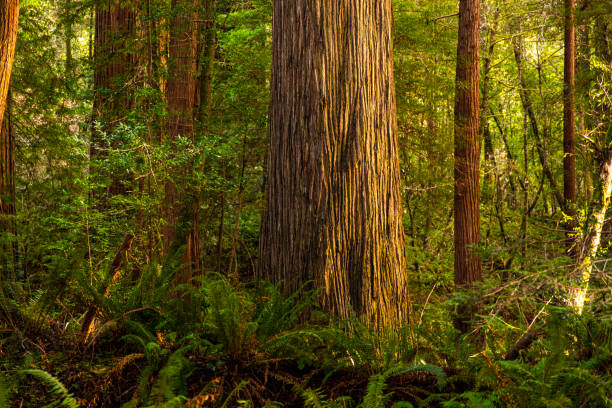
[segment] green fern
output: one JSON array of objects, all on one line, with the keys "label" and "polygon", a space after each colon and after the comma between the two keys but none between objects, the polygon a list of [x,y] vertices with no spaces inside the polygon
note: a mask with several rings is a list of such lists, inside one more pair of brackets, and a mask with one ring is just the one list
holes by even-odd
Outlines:
[{"label": "green fern", "polygon": [[248,381],[243,380],[233,389],[225,400],[221,407],[222,408],[227,408],[228,405],[241,390],[248,385]]},{"label": "green fern", "polygon": [[391,377],[415,371],[421,371],[428,372],[436,376],[439,386],[442,387],[446,380],[446,376],[443,370],[439,367],[431,365],[419,365],[415,366],[397,366],[379,374],[373,375],[368,382],[366,393],[362,403],[359,407],[366,408],[385,408],[385,403],[389,398],[391,394],[385,394],[384,391],[386,387],[386,381]]},{"label": "green fern", "polygon": [[184,349],[180,349],[171,354],[163,368],[160,370],[159,375],[151,390],[148,401],[158,405],[163,403],[167,404],[173,401],[184,400],[187,392],[186,387],[186,380],[191,365],[189,361],[184,355]]},{"label": "green fern", "polygon": [[294,388],[300,395],[304,401],[304,408],[346,408],[352,406],[352,399],[349,397],[341,397],[337,399],[328,399],[325,393],[319,388],[315,389],[309,388],[305,389],[296,385]]},{"label": "green fern", "polygon": [[0,374],[0,407],[10,407],[10,397],[13,392],[12,385],[9,380],[4,374]]},{"label": "green fern", "polygon": [[38,379],[43,383],[50,387],[52,393],[58,396],[57,402],[62,406],[66,408],[79,408],[80,405],[77,401],[61,382],[61,381],[46,371],[37,369],[29,369],[25,370],[20,370],[19,373],[22,374],[30,375]]}]

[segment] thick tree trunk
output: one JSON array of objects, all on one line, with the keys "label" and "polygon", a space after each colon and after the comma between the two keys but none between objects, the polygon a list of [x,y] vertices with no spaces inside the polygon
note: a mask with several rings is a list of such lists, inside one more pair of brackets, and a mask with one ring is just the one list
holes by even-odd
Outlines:
[{"label": "thick tree trunk", "polygon": [[[170,45],[170,58],[168,64],[168,78],[166,88],[166,96],[168,107],[167,137],[172,143],[179,137],[194,139],[194,122],[193,117],[196,89],[197,49],[198,36],[195,24],[195,17],[196,4],[194,0],[172,0],[173,14],[171,22]],[[166,223],[163,229],[163,245],[165,253],[174,256],[174,250],[186,245],[186,249],[183,259],[183,267],[177,282],[187,282],[195,269],[199,269],[199,241],[197,223],[197,197],[187,197],[184,191],[178,189],[175,180],[168,180],[165,185],[164,216]]]},{"label": "thick tree trunk", "polygon": [[571,236],[576,225],[573,218],[576,213],[575,209],[576,199],[576,156],[575,133],[575,112],[574,108],[575,98],[575,40],[574,17],[574,0],[565,0],[565,27],[564,42],[565,46],[564,59],[564,86],[563,93],[564,107],[563,138],[564,156],[563,160],[564,176],[564,192],[565,212],[572,220],[566,223],[566,227],[568,238],[567,243],[569,247],[573,246],[573,240]]},{"label": "thick tree trunk", "polygon": [[[479,129],[479,75],[480,23],[480,0],[461,0],[459,8],[459,34],[457,52],[455,108],[455,164],[454,168],[455,188],[454,201],[455,285],[467,288],[482,278],[481,263],[479,257],[469,246],[480,245],[480,210],[479,206],[480,196],[479,170],[480,158]],[[465,329],[465,320],[470,318],[469,310],[465,310],[465,316],[459,316],[459,329]]]},{"label": "thick tree trunk", "polygon": [[[4,120],[2,122],[0,133],[0,227],[0,233],[4,230],[5,223],[1,216],[12,215],[16,214],[15,205],[15,169],[14,146],[14,138],[11,114],[10,100],[8,100],[5,106]],[[10,95],[6,99],[10,99]]]},{"label": "thick tree trunk", "polygon": [[260,244],[260,275],[275,282],[283,282],[286,291],[294,291],[311,279],[317,287],[323,287],[322,302],[327,309],[342,317],[361,315],[379,327],[407,320],[408,297],[402,220],[392,48],[392,9],[390,0],[295,0],[274,2],[273,31],[273,59],[271,93],[271,128],[267,190],[268,202],[262,225]]},{"label": "thick tree trunk", "polygon": [[[15,233],[14,215],[16,214],[15,197],[16,190],[15,177],[14,136],[12,123],[10,93],[9,93],[3,120],[0,131],[0,236],[4,233]],[[0,277],[7,278],[6,273],[15,272],[15,246],[10,242],[6,243],[0,238]]]},{"label": "thick tree trunk", "polygon": [[[14,139],[11,120],[9,86],[14,57],[17,34],[19,7],[19,0],[0,0],[0,233],[7,232],[13,232],[12,217],[15,213],[15,172],[14,149]],[[13,255],[12,244],[5,248],[0,243],[0,276],[4,271],[3,263],[13,264]]]},{"label": "thick tree trunk", "polygon": [[[124,117],[126,110],[133,108],[134,101],[129,91],[127,85],[135,71],[137,60],[136,54],[128,50],[129,42],[134,40],[136,16],[135,9],[129,5],[125,7],[119,0],[107,0],[98,4],[95,11],[94,92],[94,118],[102,122],[102,131],[108,134],[112,133],[117,123]],[[93,130],[90,150],[92,158],[100,157],[108,147],[102,139],[100,132]],[[123,194],[127,192],[126,180],[114,174],[106,194],[111,195]]]},{"label": "thick tree trunk", "polygon": [[6,105],[9,88],[10,80],[14,57],[17,34],[19,11],[19,0],[0,0],[0,126],[1,128]]}]

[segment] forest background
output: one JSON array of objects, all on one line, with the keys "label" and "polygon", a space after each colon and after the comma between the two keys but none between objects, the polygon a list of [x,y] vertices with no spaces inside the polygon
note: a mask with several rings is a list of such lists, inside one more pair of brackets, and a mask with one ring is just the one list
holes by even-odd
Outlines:
[{"label": "forest background", "polygon": [[[480,242],[465,247],[479,256],[483,280],[456,285],[457,262],[453,245],[455,177],[458,1],[393,0],[393,72],[396,103],[398,168],[405,261],[399,275],[407,297],[404,317],[383,329],[366,304],[356,314],[336,310],[314,275],[286,289],[256,279],[265,252],[260,246],[269,180],[273,63],[273,3],[268,0],[158,0],[111,2],[83,0],[3,0],[4,12],[17,5],[19,12],[14,59],[0,141],[0,267],[2,281],[0,342],[3,376],[0,386],[0,405],[37,407],[48,403],[67,406],[331,406],[472,406],[610,406],[612,345],[609,260],[612,226],[607,220],[612,182],[612,5],[609,0],[483,1],[479,7],[478,129]],[[567,154],[567,9],[573,9],[575,90],[572,112],[576,154]],[[568,157],[575,157],[574,196],[568,198]]]}]

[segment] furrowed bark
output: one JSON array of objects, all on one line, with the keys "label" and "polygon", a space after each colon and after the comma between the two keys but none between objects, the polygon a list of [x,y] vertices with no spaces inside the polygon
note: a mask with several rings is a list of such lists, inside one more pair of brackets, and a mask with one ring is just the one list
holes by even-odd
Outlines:
[{"label": "furrowed bark", "polygon": [[[117,125],[124,117],[126,111],[134,107],[134,100],[127,85],[135,72],[137,61],[137,55],[128,51],[129,42],[133,40],[135,35],[136,13],[135,9],[130,5],[126,6],[118,0],[106,0],[97,4],[95,9],[94,92],[93,117],[101,122],[101,131],[111,135]],[[105,193],[110,196],[127,193],[129,189],[129,178],[117,175],[112,175],[112,180]],[[93,130],[90,148],[90,154],[92,158],[99,158],[105,155],[108,148],[99,131]]]},{"label": "furrowed bark", "polygon": [[[11,121],[9,86],[14,58],[19,14],[19,0],[0,0],[0,232],[13,232],[13,223],[12,216],[16,213],[15,202],[15,174],[14,141],[13,129]],[[3,263],[7,262],[7,268],[13,269],[14,261],[13,246],[9,244],[7,248],[0,247],[0,276],[4,275]]]},{"label": "furrowed bark", "polygon": [[[459,287],[469,287],[482,278],[482,269],[479,257],[470,246],[480,245],[480,186],[479,177],[480,155],[479,132],[479,75],[480,21],[480,0],[461,0],[459,7],[459,33],[457,55],[455,103],[455,155],[454,176],[455,182],[454,205],[454,241],[455,245],[454,274],[455,285]],[[468,331],[469,321],[474,311],[474,305],[463,305],[460,309],[455,323],[456,327],[463,332]]]},{"label": "furrowed bark", "polygon": [[267,183],[267,204],[260,236],[260,276],[277,283],[282,281],[287,292],[295,291],[312,279],[317,287],[323,287],[322,303],[325,308],[342,317],[361,315],[377,327],[407,321],[408,299],[401,206],[400,179],[392,50],[392,9],[390,0],[295,0],[274,2],[273,29],[273,60],[271,90],[271,120],[269,161]]},{"label": "furrowed bark", "polygon": [[[180,136],[194,140],[194,125],[193,114],[196,94],[197,46],[198,37],[195,22],[196,1],[192,0],[172,0],[173,14],[171,23],[169,71],[166,89],[168,120],[166,131],[168,140],[174,143]],[[194,270],[199,270],[199,242],[197,213],[198,201],[193,192],[178,190],[175,180],[169,179],[165,185],[164,210],[165,225],[162,232],[164,253],[171,256],[175,256],[175,250],[185,247],[181,269],[177,276],[176,283],[186,283],[193,275]]]},{"label": "furrowed bark", "polygon": [[19,13],[19,0],[0,0],[0,126],[1,128],[6,105],[15,51],[15,46],[17,37],[17,33]]}]

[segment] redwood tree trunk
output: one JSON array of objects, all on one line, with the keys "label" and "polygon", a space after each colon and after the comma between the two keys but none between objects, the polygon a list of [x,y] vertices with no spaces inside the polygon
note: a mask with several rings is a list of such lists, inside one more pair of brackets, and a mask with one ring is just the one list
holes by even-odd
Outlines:
[{"label": "redwood tree trunk", "polygon": [[[565,0],[565,29],[564,42],[565,46],[564,59],[564,89],[563,93],[564,105],[563,138],[564,156],[563,160],[564,176],[564,192],[565,210],[568,216],[575,216],[576,190],[576,157],[575,134],[575,111],[574,107],[575,99],[575,39],[574,16],[574,0]],[[572,234],[576,222],[571,221],[566,224],[567,233]],[[572,246],[572,241],[570,238],[567,243]]]},{"label": "redwood tree trunk", "polygon": [[[14,56],[18,22],[19,0],[0,0],[0,232],[12,232],[12,224],[9,216],[15,215],[15,177],[14,144],[10,111],[8,105],[10,80]],[[6,247],[0,246],[0,275],[3,271],[3,265],[6,260],[11,264],[13,253],[11,246]]]},{"label": "redwood tree trunk", "polygon": [[1,128],[6,105],[12,68],[13,64],[18,23],[19,11],[19,0],[0,0],[0,126]]},{"label": "redwood tree trunk", "polygon": [[15,246],[9,242],[5,243],[3,237],[1,237],[3,233],[15,233],[15,228],[14,215],[16,214],[15,199],[15,169],[14,146],[14,137],[11,114],[10,99],[10,93],[9,95],[4,116],[0,131],[0,278],[6,279],[12,270],[14,275],[15,267]]},{"label": "redwood tree trunk", "polygon": [[[195,22],[195,0],[172,0],[173,14],[171,22],[170,45],[170,56],[168,64],[168,76],[166,88],[167,110],[168,110],[167,137],[172,143],[179,137],[194,138],[194,128],[193,113],[195,101],[197,58],[197,44],[198,38]],[[179,248],[186,244],[186,250],[183,260],[185,268],[181,273],[179,280],[185,282],[191,277],[193,268],[197,268],[199,260],[199,245],[197,222],[197,197],[187,197],[184,191],[178,189],[175,180],[168,180],[165,185],[164,216],[166,223],[163,230],[163,245],[165,253],[173,255],[174,250]]]},{"label": "redwood tree trunk", "polygon": [[480,32],[480,0],[461,0],[459,8],[459,33],[457,53],[455,107],[455,164],[454,168],[455,186],[454,202],[455,282],[457,286],[468,287],[482,278],[481,263],[476,253],[467,246],[480,244],[479,171],[480,152],[479,141],[479,64]]},{"label": "redwood tree trunk", "polygon": [[[107,133],[112,133],[118,121],[122,119],[128,109],[133,108],[134,103],[129,91],[125,89],[135,71],[137,60],[135,53],[129,51],[129,42],[134,40],[136,16],[135,8],[130,6],[124,6],[120,0],[107,0],[97,4],[95,12],[95,39],[94,98],[94,117],[102,122],[102,130]],[[94,131],[92,135],[91,154],[93,158],[101,156],[107,147],[100,138],[100,132]],[[111,195],[127,193],[126,182],[115,174],[107,193]]]},{"label": "redwood tree trunk", "polygon": [[15,171],[14,148],[14,138],[11,117],[10,100],[6,105],[5,113],[0,132],[0,227],[0,232],[6,229],[3,227],[8,224],[1,217],[5,215],[13,215],[16,213],[15,208]]},{"label": "redwood tree trunk", "polygon": [[260,275],[276,282],[282,282],[286,291],[294,291],[311,279],[317,287],[323,287],[322,302],[327,309],[343,318],[356,314],[366,317],[374,325],[382,326],[407,320],[408,297],[401,206],[399,161],[396,128],[396,108],[393,74],[391,0],[296,0],[274,2],[273,27],[273,60],[271,90],[271,127],[267,191],[267,204],[260,237]]}]

